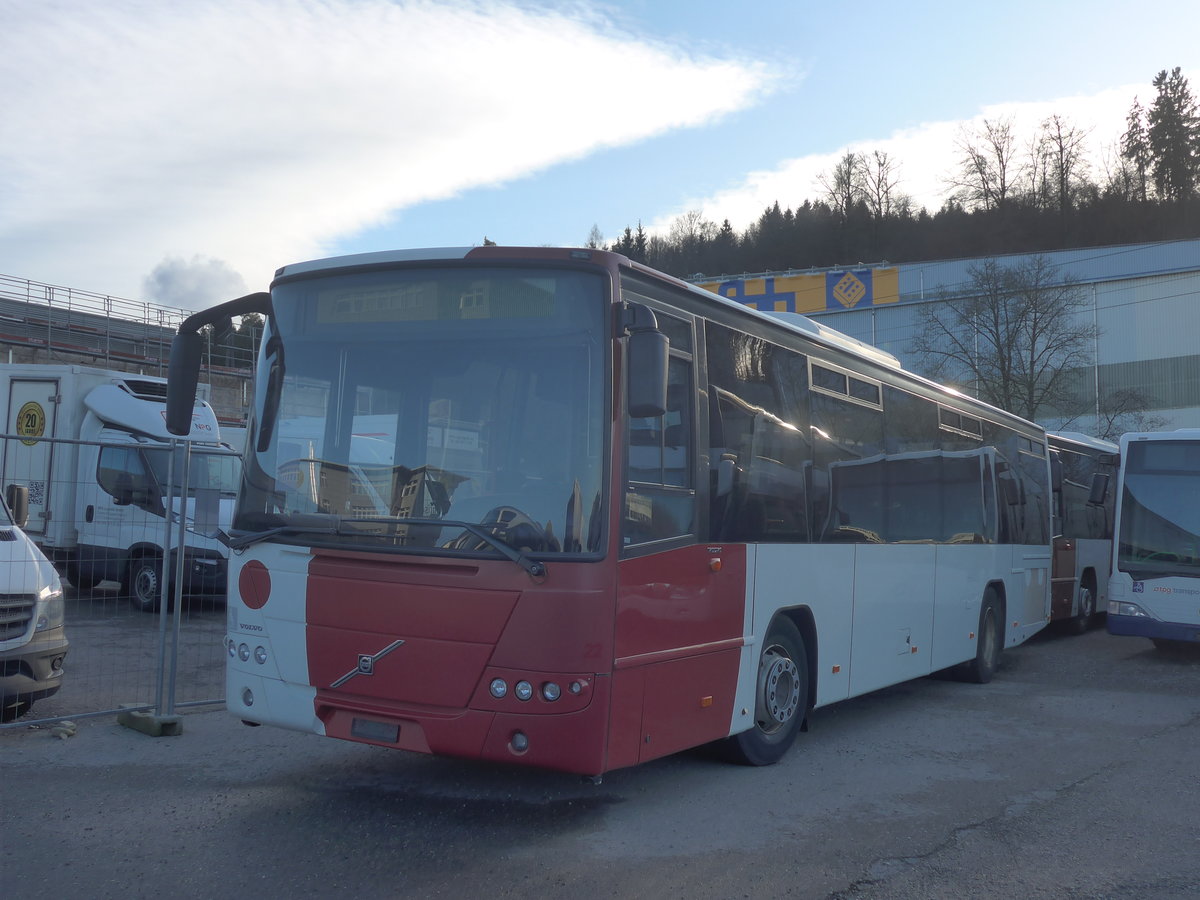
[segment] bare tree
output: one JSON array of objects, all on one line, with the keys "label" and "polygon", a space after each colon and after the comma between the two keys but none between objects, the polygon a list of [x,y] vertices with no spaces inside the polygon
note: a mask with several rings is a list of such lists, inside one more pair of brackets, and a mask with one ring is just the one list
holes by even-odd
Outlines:
[{"label": "bare tree", "polygon": [[672,221],[669,232],[669,240],[681,247],[690,248],[714,238],[718,230],[718,226],[713,222],[705,218],[702,211],[698,209],[692,209],[682,214]]},{"label": "bare tree", "polygon": [[830,207],[842,222],[846,220],[857,202],[863,198],[863,178],[862,171],[865,167],[864,157],[849,151],[839,161],[831,172],[818,175],[817,180]]},{"label": "bare tree", "polygon": [[604,245],[604,238],[602,233],[597,224],[593,224],[590,230],[585,247],[592,249],[601,249]]},{"label": "bare tree", "polygon": [[1082,129],[1057,114],[1042,122],[1041,131],[1049,162],[1048,170],[1056,197],[1057,209],[1063,212],[1069,211],[1073,206],[1081,184],[1087,177],[1088,164],[1086,154],[1086,140],[1091,129]]},{"label": "bare tree", "polygon": [[1092,349],[1098,330],[1080,314],[1089,309],[1087,295],[1072,278],[1063,276],[1045,257],[1036,255],[1007,266],[991,258],[968,268],[970,280],[961,294],[942,293],[941,301],[922,308],[922,328],[912,346],[931,376],[958,383],[992,404],[1029,419],[1078,406],[1075,372],[1093,363]]},{"label": "bare tree", "polygon": [[958,175],[950,179],[950,185],[955,188],[964,207],[980,209],[1000,209],[1007,206],[1017,175],[1016,148],[1011,119],[1005,118],[995,121],[984,120],[982,128],[973,132],[964,128],[955,143],[960,153],[960,163]]},{"label": "bare tree", "polygon": [[868,157],[864,155],[859,157],[860,193],[873,217],[877,221],[890,217],[896,210],[898,179],[898,164],[887,153],[876,150]]},{"label": "bare tree", "polygon": [[1131,431],[1152,431],[1161,429],[1168,424],[1168,419],[1147,412],[1152,399],[1142,391],[1136,388],[1119,388],[1106,395],[1099,404],[1096,436],[1108,440],[1117,440],[1123,433]]}]

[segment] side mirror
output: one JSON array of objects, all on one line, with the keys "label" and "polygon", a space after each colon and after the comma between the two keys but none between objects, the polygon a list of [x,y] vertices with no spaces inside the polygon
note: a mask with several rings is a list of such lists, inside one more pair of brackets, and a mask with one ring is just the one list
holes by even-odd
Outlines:
[{"label": "side mirror", "polygon": [[13,484],[9,484],[5,490],[7,504],[18,527],[24,528],[28,520],[28,503],[29,491],[27,486]]},{"label": "side mirror", "polygon": [[133,496],[134,492],[132,476],[126,472],[122,472],[116,475],[114,487],[112,493],[114,505],[123,506],[131,505],[133,502]]},{"label": "side mirror", "polygon": [[1099,506],[1104,505],[1108,494],[1110,475],[1107,473],[1095,472],[1093,477],[1088,500],[1088,505]]},{"label": "side mirror", "polygon": [[715,497],[722,497],[727,495],[732,491],[735,479],[736,467],[736,456],[732,454],[723,454],[716,468],[716,483],[714,489]]},{"label": "side mirror", "polygon": [[1063,480],[1063,466],[1061,458],[1057,452],[1053,452],[1050,458],[1051,482],[1053,491],[1058,492],[1062,490]]},{"label": "side mirror", "polygon": [[1022,500],[1019,485],[1012,477],[1001,477],[999,480],[999,485],[1005,502],[1010,506],[1017,506],[1021,504]]},{"label": "side mirror", "polygon": [[173,435],[186,436],[190,433],[198,383],[203,344],[203,337],[197,332],[181,332],[174,337],[169,363],[166,416],[166,427]]},{"label": "side mirror", "polygon": [[225,329],[231,327],[231,318],[254,312],[269,317],[272,311],[270,293],[260,292],[242,297],[196,313],[184,320],[173,342],[168,368],[168,388],[166,418],[167,429],[173,434],[186,437],[190,432],[204,342],[199,330],[206,325],[213,325]]},{"label": "side mirror", "polygon": [[626,327],[629,333],[627,341],[627,355],[628,411],[632,418],[650,418],[662,416],[666,413],[669,348],[668,338],[657,327],[657,320],[650,309],[640,304],[628,304],[625,314]]}]

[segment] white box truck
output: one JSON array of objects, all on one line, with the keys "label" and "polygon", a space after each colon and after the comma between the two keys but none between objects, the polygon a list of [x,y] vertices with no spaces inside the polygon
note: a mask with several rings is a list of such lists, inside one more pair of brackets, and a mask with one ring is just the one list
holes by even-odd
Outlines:
[{"label": "white box truck", "polygon": [[[27,486],[29,507],[26,531],[76,588],[87,589],[104,580],[118,581],[138,606],[148,611],[157,609],[164,591],[161,577],[168,491],[168,471],[178,483],[183,465],[182,444],[172,463],[165,421],[166,379],[65,364],[0,365],[0,404],[7,404],[2,483]],[[221,595],[226,591],[227,548],[215,538],[218,527],[229,525],[240,472],[240,456],[222,441],[216,415],[207,401],[196,402],[188,440],[192,447],[185,514],[184,593]],[[170,546],[178,544],[178,526],[172,525]],[[174,548],[169,572],[176,572]]]}]

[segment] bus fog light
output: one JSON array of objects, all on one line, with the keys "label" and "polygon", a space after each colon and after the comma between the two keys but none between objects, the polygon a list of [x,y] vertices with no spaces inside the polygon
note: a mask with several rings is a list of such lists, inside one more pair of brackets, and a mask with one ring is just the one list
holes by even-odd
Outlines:
[{"label": "bus fog light", "polygon": [[489,691],[493,697],[499,699],[505,697],[508,691],[507,683],[502,678],[495,678],[490,682]]},{"label": "bus fog light", "polygon": [[547,682],[542,685],[542,695],[545,700],[551,702],[558,700],[561,695],[561,690],[559,685],[553,682]]},{"label": "bus fog light", "polygon": [[227,647],[228,655],[232,658],[236,656],[236,643],[232,638],[227,640]]},{"label": "bus fog light", "polygon": [[245,643],[241,643],[238,648],[238,657],[241,661],[245,662],[249,660],[251,653],[249,646]]},{"label": "bus fog light", "polygon": [[529,738],[523,733],[518,731],[513,733],[510,740],[510,749],[516,753],[523,753],[527,751],[529,746]]},{"label": "bus fog light", "polygon": [[254,657],[256,662],[261,665],[266,663],[268,654],[265,647],[261,646],[256,647],[254,651]]},{"label": "bus fog light", "polygon": [[533,694],[533,688],[530,682],[522,680],[516,683],[514,689],[514,693],[517,698],[522,701],[526,701],[530,700]]},{"label": "bus fog light", "polygon": [[244,706],[249,707],[253,706],[254,700],[252,691],[248,688],[244,688],[241,697]]}]

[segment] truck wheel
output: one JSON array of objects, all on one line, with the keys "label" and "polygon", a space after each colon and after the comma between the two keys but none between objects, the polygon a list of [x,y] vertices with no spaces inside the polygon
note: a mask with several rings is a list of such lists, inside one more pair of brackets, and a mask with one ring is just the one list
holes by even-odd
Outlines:
[{"label": "truck wheel", "polygon": [[86,591],[93,589],[102,579],[94,576],[90,571],[85,571],[79,562],[68,562],[65,567],[67,577],[70,582],[77,590]]},{"label": "truck wheel", "polygon": [[162,595],[161,580],[161,558],[151,555],[136,557],[130,564],[124,587],[136,607],[145,612],[155,612],[159,610]]}]

